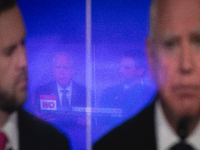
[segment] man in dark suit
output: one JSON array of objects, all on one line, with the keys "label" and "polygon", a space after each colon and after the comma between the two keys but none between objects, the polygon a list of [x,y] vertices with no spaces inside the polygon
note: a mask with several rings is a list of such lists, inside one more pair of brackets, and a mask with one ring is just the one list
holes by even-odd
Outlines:
[{"label": "man in dark suit", "polygon": [[147,51],[149,64],[152,76],[157,86],[158,92],[157,96],[154,98],[154,102],[142,111],[135,117],[115,129],[97,142],[94,146],[94,150],[103,149],[122,149],[151,150],[182,150],[186,149],[191,150],[200,148],[199,138],[200,136],[200,83],[200,46],[199,42],[200,36],[200,0],[153,0],[151,4],[150,15],[150,29],[149,36],[147,40]]},{"label": "man in dark suit", "polygon": [[[104,116],[100,118],[99,119],[100,124],[106,124],[110,126],[112,126],[118,124],[132,116],[135,113],[145,104],[149,103],[149,95],[151,95],[152,91],[147,92],[146,91],[150,88],[149,87],[148,85],[144,83],[145,72],[146,70],[145,63],[145,56],[144,52],[140,51],[133,49],[135,50],[130,50],[125,52],[121,60],[119,70],[121,81],[119,84],[109,87],[103,91],[99,104],[99,107],[108,108],[119,110],[119,114],[110,114],[110,116]],[[144,91],[147,94],[143,94]],[[140,100],[142,99],[143,101]]]},{"label": "man in dark suit", "polygon": [[36,100],[37,115],[45,120],[49,122],[57,127],[71,138],[72,144],[75,149],[80,149],[75,147],[81,143],[80,147],[84,147],[85,143],[86,143],[85,139],[86,131],[86,118],[85,114],[86,100],[86,87],[79,84],[73,80],[73,75],[74,69],[72,56],[68,53],[64,51],[59,51],[54,55],[53,60],[52,69],[55,80],[52,81],[46,84],[41,86],[36,89],[36,96],[35,100]]},{"label": "man in dark suit", "polygon": [[[56,120],[55,123],[59,120],[69,119],[70,116],[71,115],[76,112],[73,107],[86,107],[86,88],[83,86],[72,80],[74,71],[73,62],[71,55],[66,52],[62,51],[58,51],[55,55],[53,59],[52,70],[55,78],[56,79],[46,84],[41,86],[36,89],[36,98],[37,110],[41,115],[45,119]],[[55,104],[55,109],[46,108],[44,105],[44,96],[54,96]],[[68,123],[73,124],[73,122],[66,121],[68,122],[65,123]],[[64,118],[58,117],[62,114]],[[63,93],[63,90],[66,90],[66,93]],[[67,113],[69,116],[67,117],[66,118]],[[51,100],[50,98],[46,101]],[[65,97],[65,99],[62,98]],[[67,102],[67,107],[66,105]]]},{"label": "man in dark suit", "polygon": [[6,150],[10,149],[17,150],[39,150],[48,149],[48,150],[63,149],[64,150],[69,149],[69,144],[67,138],[56,129],[33,116],[28,113],[21,108],[26,99],[27,95],[27,63],[25,43],[24,42],[26,34],[25,28],[21,13],[19,8],[17,5],[15,0],[1,0],[0,3],[0,149],[4,149]]}]

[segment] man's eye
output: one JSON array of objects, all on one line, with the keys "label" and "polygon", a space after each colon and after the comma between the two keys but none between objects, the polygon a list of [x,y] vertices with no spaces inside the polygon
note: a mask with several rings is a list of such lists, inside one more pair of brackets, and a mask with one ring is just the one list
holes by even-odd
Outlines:
[{"label": "man's eye", "polygon": [[24,47],[26,42],[24,38],[21,42],[21,46],[22,44]]},{"label": "man's eye", "polygon": [[200,37],[195,37],[193,40],[193,42],[195,45],[200,46]]},{"label": "man's eye", "polygon": [[168,41],[164,42],[164,47],[171,50],[172,49],[176,46],[176,43],[173,41]]},{"label": "man's eye", "polygon": [[11,56],[14,52],[16,50],[16,46],[12,46],[8,48],[5,50],[5,55],[7,56]]}]

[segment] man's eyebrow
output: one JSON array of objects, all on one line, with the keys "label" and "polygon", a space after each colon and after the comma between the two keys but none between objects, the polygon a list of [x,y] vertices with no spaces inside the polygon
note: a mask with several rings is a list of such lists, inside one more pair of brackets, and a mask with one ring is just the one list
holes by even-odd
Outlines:
[{"label": "man's eyebrow", "polygon": [[200,27],[199,29],[192,31],[191,35],[200,35]]},{"label": "man's eyebrow", "polygon": [[25,42],[26,38],[26,34],[27,36],[26,31],[22,36],[20,40],[11,44],[6,45],[3,49],[5,51],[16,48],[18,44],[22,44],[20,43]]},{"label": "man's eyebrow", "polygon": [[16,43],[12,43],[14,44],[7,45],[2,49],[5,51],[6,51],[10,49],[13,49],[17,47],[17,44]]},{"label": "man's eyebrow", "polygon": [[178,34],[179,33],[169,32],[165,32],[167,33],[163,33],[158,36],[155,37],[151,39],[153,41],[151,42],[159,43],[157,42],[162,42],[168,40],[175,39],[179,37]]},{"label": "man's eyebrow", "polygon": [[178,34],[174,33],[166,33],[162,35],[161,34],[160,39],[161,41],[173,39],[178,37]]}]

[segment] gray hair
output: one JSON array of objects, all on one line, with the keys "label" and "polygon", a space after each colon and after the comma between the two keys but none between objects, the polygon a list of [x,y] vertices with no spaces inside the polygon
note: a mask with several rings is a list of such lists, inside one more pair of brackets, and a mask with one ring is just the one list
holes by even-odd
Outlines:
[{"label": "gray hair", "polygon": [[150,16],[149,21],[150,19],[149,26],[149,38],[153,38],[154,34],[153,36],[156,21],[156,16],[157,12],[158,2],[161,0],[153,0],[151,1],[150,10]]}]

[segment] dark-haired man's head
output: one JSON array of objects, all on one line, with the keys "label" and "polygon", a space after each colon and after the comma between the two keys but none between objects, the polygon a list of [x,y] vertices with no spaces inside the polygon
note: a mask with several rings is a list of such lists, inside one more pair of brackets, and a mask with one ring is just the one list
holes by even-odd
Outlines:
[{"label": "dark-haired man's head", "polygon": [[121,60],[119,72],[120,74],[120,76],[123,82],[128,83],[140,81],[143,76],[145,70],[144,61],[145,61],[144,54],[138,51],[130,50],[132,51],[129,51],[125,52]]},{"label": "dark-haired man's head", "polygon": [[22,16],[18,6],[17,7],[16,1],[10,0],[2,0],[0,3],[0,111],[4,111],[9,113],[13,111],[19,107],[25,102],[27,94],[27,65],[26,50],[24,42],[26,36],[26,32]]},{"label": "dark-haired man's head", "polygon": [[0,3],[0,13],[1,13],[15,6],[17,2],[15,1],[17,0],[1,0]]}]

